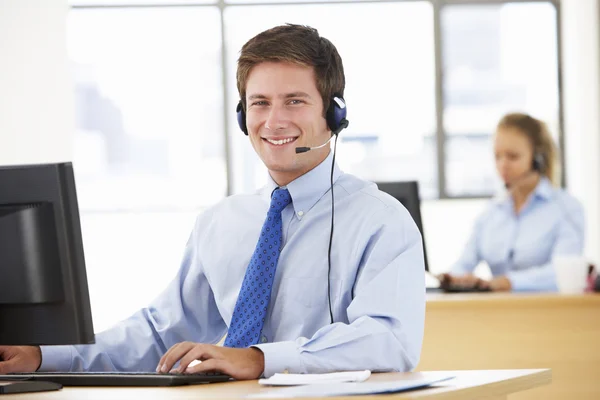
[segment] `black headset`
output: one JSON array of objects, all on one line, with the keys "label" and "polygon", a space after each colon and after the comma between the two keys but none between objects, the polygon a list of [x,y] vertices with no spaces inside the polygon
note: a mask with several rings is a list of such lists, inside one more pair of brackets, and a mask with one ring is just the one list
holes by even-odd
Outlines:
[{"label": "black headset", "polygon": [[536,151],[533,156],[532,165],[531,170],[539,172],[537,173],[544,174],[546,171],[546,167],[543,154],[540,152]]}]

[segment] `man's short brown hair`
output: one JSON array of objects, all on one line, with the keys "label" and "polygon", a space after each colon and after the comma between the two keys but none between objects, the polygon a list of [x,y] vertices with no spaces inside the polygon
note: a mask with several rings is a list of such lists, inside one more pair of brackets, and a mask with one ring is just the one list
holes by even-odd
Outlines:
[{"label": "man's short brown hair", "polygon": [[286,62],[304,66],[309,66],[314,68],[317,88],[323,100],[324,116],[333,95],[343,97],[345,85],[345,79],[342,61],[335,47],[328,39],[321,37],[316,29],[306,26],[290,24],[286,24],[269,29],[257,35],[248,41],[242,48],[237,67],[237,87],[244,109],[246,108],[246,88],[248,76],[253,67],[263,62]]}]

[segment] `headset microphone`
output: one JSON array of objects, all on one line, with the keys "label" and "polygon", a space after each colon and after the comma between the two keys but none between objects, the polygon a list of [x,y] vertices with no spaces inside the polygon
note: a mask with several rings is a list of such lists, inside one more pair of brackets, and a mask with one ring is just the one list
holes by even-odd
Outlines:
[{"label": "headset microphone", "polygon": [[529,170],[518,177],[511,182],[507,182],[504,184],[505,188],[505,189],[509,190],[522,181],[526,180],[528,178],[533,174],[537,172],[538,171],[533,170]]},{"label": "headset microphone", "polygon": [[332,131],[332,135],[331,136],[326,142],[321,145],[314,147],[296,147],[295,152],[297,153],[295,154],[304,153],[314,149],[318,149],[323,147],[329,143],[334,137],[338,135],[340,131],[348,127],[349,122],[347,119],[343,118],[339,123],[339,125],[336,129]]},{"label": "headset microphone", "polygon": [[326,145],[333,139],[334,135],[332,135],[325,143],[319,146],[313,147],[296,147],[295,150],[296,154],[307,152],[314,149],[318,149],[323,147]]},{"label": "headset microphone", "polygon": [[535,152],[533,156],[532,164],[530,169],[511,182],[504,183],[505,189],[509,190],[517,184],[522,181],[526,179],[531,175],[537,173],[543,175],[545,171],[545,165],[543,155],[539,152]]}]

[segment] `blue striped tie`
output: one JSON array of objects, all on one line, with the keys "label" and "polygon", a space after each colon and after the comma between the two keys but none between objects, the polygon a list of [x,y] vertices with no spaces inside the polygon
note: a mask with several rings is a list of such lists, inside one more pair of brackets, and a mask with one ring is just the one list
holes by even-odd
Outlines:
[{"label": "blue striped tie", "polygon": [[260,233],[260,237],[245,275],[232,317],[227,336],[224,345],[228,347],[244,348],[258,343],[265,319],[271,295],[271,291],[281,249],[282,237],[282,221],[281,212],[291,201],[291,197],[287,189],[278,188],[272,193],[270,206],[267,216]]}]

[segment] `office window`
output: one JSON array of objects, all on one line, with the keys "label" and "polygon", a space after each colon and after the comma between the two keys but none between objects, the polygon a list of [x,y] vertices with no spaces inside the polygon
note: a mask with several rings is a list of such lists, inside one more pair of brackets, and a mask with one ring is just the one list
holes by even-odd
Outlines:
[{"label": "office window", "polygon": [[69,15],[68,48],[74,71],[77,125],[74,159],[87,267],[95,329],[101,331],[151,301],[175,275],[198,210],[226,196],[226,164],[224,150],[220,15],[217,7],[179,8],[105,8],[73,9]]},{"label": "office window", "polygon": [[334,43],[343,58],[346,76],[346,97],[348,105],[349,128],[340,133],[337,158],[343,170],[371,180],[385,181],[419,179],[424,197],[437,197],[437,176],[435,148],[435,88],[433,26],[433,8],[429,2],[409,2],[403,3],[324,4],[261,6],[233,6],[225,8],[226,41],[228,50],[227,75],[231,77],[229,89],[230,100],[229,115],[233,156],[231,161],[235,192],[249,192],[267,180],[266,170],[254,152],[248,140],[237,127],[234,109],[239,98],[235,84],[236,63],[240,48],[248,39],[263,30],[287,22],[311,25]]},{"label": "office window", "polygon": [[224,196],[226,191],[226,164],[224,154],[222,114],[222,83],[220,24],[217,7],[196,8],[102,9],[79,9],[71,12],[69,20],[69,51],[74,70],[76,94],[77,128],[75,148],[75,161],[81,205],[84,210],[154,210],[195,208],[213,203]]},{"label": "office window", "polygon": [[458,4],[442,6],[441,15],[444,109],[446,191],[448,196],[484,196],[493,194],[500,185],[494,166],[492,136],[500,116],[511,111],[525,111],[547,122],[557,141],[559,124],[559,99],[557,53],[556,10],[553,4],[544,2],[477,5]]}]

